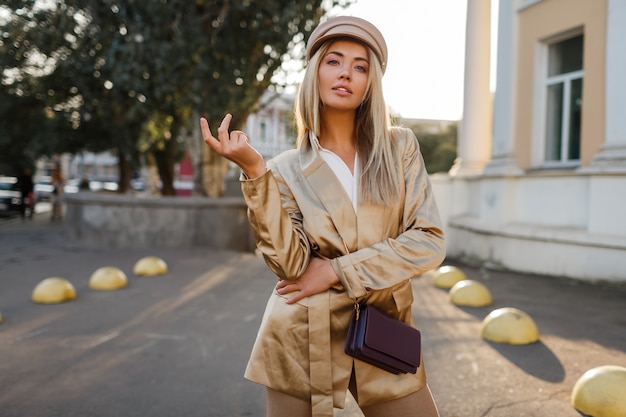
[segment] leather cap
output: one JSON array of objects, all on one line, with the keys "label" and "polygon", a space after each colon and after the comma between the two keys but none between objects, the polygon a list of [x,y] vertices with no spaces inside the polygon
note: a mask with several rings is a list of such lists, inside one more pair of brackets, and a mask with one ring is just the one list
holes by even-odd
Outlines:
[{"label": "leather cap", "polygon": [[346,37],[353,38],[368,45],[376,54],[382,66],[383,73],[385,73],[388,55],[387,45],[382,34],[373,24],[366,20],[357,17],[349,16],[339,16],[328,20],[320,24],[311,34],[308,41],[306,51],[306,57],[308,61],[324,42],[330,39],[341,37]]}]

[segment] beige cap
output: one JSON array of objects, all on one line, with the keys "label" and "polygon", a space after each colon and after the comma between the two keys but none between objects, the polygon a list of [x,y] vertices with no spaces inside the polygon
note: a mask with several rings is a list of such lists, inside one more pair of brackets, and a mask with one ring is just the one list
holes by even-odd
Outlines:
[{"label": "beige cap", "polygon": [[328,20],[320,24],[312,33],[309,38],[306,50],[306,57],[308,61],[324,42],[332,38],[345,37],[353,38],[366,44],[375,52],[382,66],[383,74],[386,69],[387,59],[388,55],[387,46],[383,36],[379,30],[370,22],[360,18],[351,16],[339,16]]}]

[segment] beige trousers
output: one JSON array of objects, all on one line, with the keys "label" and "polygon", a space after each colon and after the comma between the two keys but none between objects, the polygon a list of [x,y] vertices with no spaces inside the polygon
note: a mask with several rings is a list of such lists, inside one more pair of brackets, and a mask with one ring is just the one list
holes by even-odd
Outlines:
[{"label": "beige trousers", "polygon": [[[439,417],[438,411],[428,386],[426,386],[418,391],[401,398],[361,408],[365,417]],[[267,388],[267,417],[311,417],[311,403],[307,401]],[[354,397],[357,398],[356,391],[351,383],[350,390]]]}]

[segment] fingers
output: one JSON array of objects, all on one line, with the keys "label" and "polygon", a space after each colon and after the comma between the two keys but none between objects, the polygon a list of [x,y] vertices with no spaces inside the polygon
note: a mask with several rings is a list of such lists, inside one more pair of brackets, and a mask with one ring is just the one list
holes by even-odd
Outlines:
[{"label": "fingers", "polygon": [[306,297],[301,291],[297,293],[292,297],[286,300],[286,304],[293,304],[305,298]]},{"label": "fingers", "polygon": [[203,117],[200,119],[201,131],[204,142],[205,142],[214,148],[221,142],[227,142],[229,138],[228,130],[232,116],[231,114],[227,114],[222,121],[218,129],[218,137],[216,138],[212,135],[207,119]]},{"label": "fingers", "polygon": [[212,135],[208,122],[204,117],[200,119],[203,140],[207,144],[219,155],[238,165],[249,178],[256,178],[266,172],[265,164],[260,153],[250,145],[247,135],[243,131],[235,130],[229,133],[229,128],[232,118],[232,114],[227,114],[222,121],[218,129],[217,138]]},{"label": "fingers", "polygon": [[248,139],[246,134],[244,132],[240,131],[233,131],[232,133],[231,131],[231,136],[230,138],[231,140],[237,142],[235,143],[243,142],[248,143]]},{"label": "fingers", "polygon": [[202,136],[204,141],[208,143],[215,139],[212,135],[209,127],[208,122],[205,118],[201,118],[200,120],[201,130]]},{"label": "fingers", "polygon": [[276,286],[276,290],[279,295],[283,295],[293,293],[294,295],[286,300],[286,304],[292,304],[308,296],[308,295],[300,286],[297,281],[283,280],[279,280]]},{"label": "fingers", "polygon": [[280,294],[282,294],[290,291],[286,291],[285,288],[289,286],[295,286],[295,285],[294,281],[280,279],[276,285],[275,288]]},{"label": "fingers", "polygon": [[226,115],[222,121],[218,129],[218,140],[221,142],[225,142],[229,140],[229,135],[228,131],[231,119],[232,119],[232,115],[230,114],[226,114]]}]

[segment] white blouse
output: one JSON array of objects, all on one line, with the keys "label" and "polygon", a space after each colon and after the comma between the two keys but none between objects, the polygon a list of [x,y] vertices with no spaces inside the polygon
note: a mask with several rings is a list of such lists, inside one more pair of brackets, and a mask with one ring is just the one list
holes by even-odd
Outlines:
[{"label": "white blouse", "polygon": [[333,171],[341,183],[347,194],[351,200],[355,213],[357,212],[358,194],[358,171],[359,173],[358,158],[355,153],[354,170],[354,176],[352,173],[346,163],[337,155],[333,152],[322,147],[320,150],[320,155]]}]

